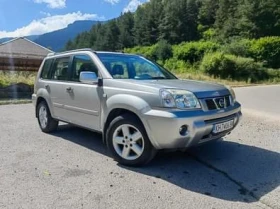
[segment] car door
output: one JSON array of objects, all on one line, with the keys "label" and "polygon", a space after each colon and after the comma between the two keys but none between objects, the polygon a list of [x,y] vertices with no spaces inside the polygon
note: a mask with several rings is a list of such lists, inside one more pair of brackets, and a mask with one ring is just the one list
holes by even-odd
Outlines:
[{"label": "car door", "polygon": [[69,82],[70,63],[71,57],[69,56],[65,56],[67,57],[60,57],[55,59],[52,65],[48,81],[46,81],[45,86],[50,96],[51,102],[53,109],[53,117],[63,121],[69,121],[68,114],[69,116],[69,110],[65,109],[65,105],[67,105],[67,94],[68,90],[67,89],[68,87],[67,82]]},{"label": "car door", "polygon": [[80,126],[99,131],[100,129],[100,101],[102,97],[102,88],[95,84],[84,84],[79,81],[79,76],[81,72],[85,71],[89,71],[94,72],[99,76],[98,70],[92,59],[89,55],[85,54],[77,54],[73,56],[71,68],[70,77],[70,82],[67,83],[66,89],[68,89],[66,96],[66,103],[64,107],[67,110],[68,114],[67,118],[69,118],[70,122],[76,124]]}]

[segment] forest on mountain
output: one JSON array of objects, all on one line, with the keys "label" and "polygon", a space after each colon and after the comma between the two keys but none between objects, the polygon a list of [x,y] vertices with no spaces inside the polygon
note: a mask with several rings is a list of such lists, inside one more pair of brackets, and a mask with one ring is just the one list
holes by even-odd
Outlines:
[{"label": "forest on mountain", "polygon": [[125,13],[115,19],[93,26],[91,30],[80,34],[74,39],[67,42],[65,49],[90,48],[97,50],[120,51],[142,54],[158,62],[178,74],[187,73],[203,73],[207,75],[224,79],[239,80],[250,82],[258,82],[262,80],[268,80],[279,83],[280,79],[280,69],[280,7],[279,0],[152,0],[138,7],[135,13]]}]

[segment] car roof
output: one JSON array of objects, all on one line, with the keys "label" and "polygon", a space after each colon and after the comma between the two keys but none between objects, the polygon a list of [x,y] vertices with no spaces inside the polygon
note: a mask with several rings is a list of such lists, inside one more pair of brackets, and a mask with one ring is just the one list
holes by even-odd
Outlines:
[{"label": "car roof", "polygon": [[120,52],[104,51],[95,51],[92,49],[88,48],[85,48],[81,49],[72,50],[68,51],[58,52],[49,53],[47,56],[47,58],[52,58],[58,56],[79,52],[92,52],[96,54],[108,54],[125,55],[134,55],[136,54],[131,54]]}]

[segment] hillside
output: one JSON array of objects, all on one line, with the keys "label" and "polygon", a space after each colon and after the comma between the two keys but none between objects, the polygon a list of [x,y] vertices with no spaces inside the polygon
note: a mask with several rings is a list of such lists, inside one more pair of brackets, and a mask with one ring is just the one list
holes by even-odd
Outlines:
[{"label": "hillside", "polygon": [[54,51],[59,51],[63,49],[66,44],[68,40],[72,39],[82,32],[89,31],[92,27],[94,25],[98,22],[95,21],[77,21],[72,24],[68,25],[66,28],[49,33],[44,34],[38,37],[35,41],[37,43],[43,46],[50,48]]},{"label": "hillside", "polygon": [[135,46],[147,46],[152,45],[163,39],[172,44],[177,44],[184,42],[202,40],[212,40],[221,43],[227,43],[236,38],[244,38],[251,39],[272,36],[280,36],[280,7],[279,0],[245,0],[227,0],[174,0],[170,1],[158,0],[152,0],[137,8],[136,13],[126,13],[115,19],[105,24],[95,26],[90,33],[81,33],[65,47],[69,49],[76,48],[83,46],[91,47],[98,50],[120,50]]},{"label": "hillside", "polygon": [[123,50],[127,52],[141,54],[160,63],[165,67],[182,77],[193,78],[222,79],[252,83],[265,82],[280,82],[280,7],[279,0],[183,0],[174,0],[170,1],[160,0],[152,0],[138,7],[135,13],[126,13],[117,18],[102,24],[97,24],[88,32],[82,33],[67,43],[66,49],[90,47],[96,50],[118,51]]}]

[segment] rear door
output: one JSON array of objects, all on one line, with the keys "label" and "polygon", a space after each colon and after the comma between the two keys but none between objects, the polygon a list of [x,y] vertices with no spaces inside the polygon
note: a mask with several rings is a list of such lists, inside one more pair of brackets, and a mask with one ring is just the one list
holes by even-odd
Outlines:
[{"label": "rear door", "polygon": [[49,79],[46,84],[45,87],[48,91],[51,99],[51,102],[53,106],[53,116],[58,119],[61,120],[69,122],[69,110],[65,108],[65,105],[67,105],[68,87],[69,87],[68,82],[69,82],[70,64],[71,59],[70,55],[65,57],[61,57],[55,59],[52,65],[52,68],[49,77]]},{"label": "rear door", "polygon": [[81,72],[85,71],[89,71],[94,72],[100,77],[100,74],[97,67],[93,60],[89,55],[85,54],[77,54],[73,55],[73,59],[71,67],[69,83],[63,88],[68,90],[65,98],[65,105],[64,107],[67,112],[67,116],[70,122],[87,128],[99,131],[100,129],[100,108],[101,110],[100,101],[102,98],[102,87],[99,87],[95,84],[84,84],[79,81],[79,76]]}]

